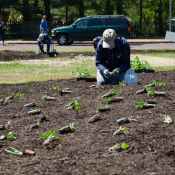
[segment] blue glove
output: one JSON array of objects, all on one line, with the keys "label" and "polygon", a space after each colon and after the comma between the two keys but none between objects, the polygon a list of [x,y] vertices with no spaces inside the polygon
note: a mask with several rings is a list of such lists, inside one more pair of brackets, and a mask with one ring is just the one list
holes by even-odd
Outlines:
[{"label": "blue glove", "polygon": [[118,77],[121,70],[119,69],[121,68],[117,68],[115,69],[111,72],[115,72],[114,77],[117,78]]},{"label": "blue glove", "polygon": [[106,68],[106,71],[105,69],[103,73],[106,78],[109,78],[109,72]]}]

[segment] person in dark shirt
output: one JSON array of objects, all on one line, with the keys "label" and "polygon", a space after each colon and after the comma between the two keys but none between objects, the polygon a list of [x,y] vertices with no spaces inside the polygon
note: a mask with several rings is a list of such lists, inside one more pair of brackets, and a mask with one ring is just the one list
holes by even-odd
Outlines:
[{"label": "person in dark shirt", "polygon": [[5,39],[5,35],[6,27],[4,26],[4,22],[2,20],[0,27],[0,40],[2,40],[2,44],[5,45],[4,43]]},{"label": "person in dark shirt", "polygon": [[97,37],[93,39],[93,45],[96,52],[96,50],[98,42],[104,37],[98,36]]},{"label": "person in dark shirt", "polygon": [[[130,46],[126,39],[121,36],[116,34],[116,32],[112,29],[106,29],[103,34],[103,38],[99,41],[96,50],[96,58],[95,63],[98,69],[97,74],[97,85],[110,84],[118,84],[118,83],[123,81],[126,72],[130,67]],[[110,76],[110,72],[115,72],[115,76]]]},{"label": "person in dark shirt", "polygon": [[41,55],[42,54],[44,53],[43,46],[44,43],[47,44],[47,54],[49,54],[50,49],[51,39],[45,32],[44,34],[40,34],[38,40],[38,44],[41,51]]}]

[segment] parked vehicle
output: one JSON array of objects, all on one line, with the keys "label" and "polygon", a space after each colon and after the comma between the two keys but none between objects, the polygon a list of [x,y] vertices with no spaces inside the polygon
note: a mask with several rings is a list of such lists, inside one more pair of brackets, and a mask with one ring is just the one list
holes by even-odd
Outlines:
[{"label": "parked vehicle", "polygon": [[102,15],[100,16],[90,16],[82,18],[77,19],[72,25],[64,27],[60,27],[52,29],[52,40],[57,40],[58,45],[64,45],[71,44],[75,41],[91,41],[97,36],[102,36],[103,32],[107,29],[112,29],[116,31],[116,33],[126,38],[134,38],[137,36],[134,32],[133,23],[132,25],[131,19],[126,16],[122,15]]}]

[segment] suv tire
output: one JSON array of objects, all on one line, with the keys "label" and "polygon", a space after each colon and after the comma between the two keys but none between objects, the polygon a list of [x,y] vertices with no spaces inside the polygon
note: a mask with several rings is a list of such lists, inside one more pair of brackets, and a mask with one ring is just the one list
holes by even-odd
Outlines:
[{"label": "suv tire", "polygon": [[61,34],[57,36],[57,43],[60,45],[67,45],[69,41],[68,40],[68,36],[64,34]]}]

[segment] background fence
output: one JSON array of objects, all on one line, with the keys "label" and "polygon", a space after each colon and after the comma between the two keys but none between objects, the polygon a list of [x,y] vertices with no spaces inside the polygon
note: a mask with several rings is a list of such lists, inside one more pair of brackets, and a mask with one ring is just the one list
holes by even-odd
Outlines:
[{"label": "background fence", "polygon": [[[7,27],[7,29],[5,33],[8,36],[13,36],[22,37],[29,36],[34,38],[32,39],[36,39],[38,36],[40,32],[40,27],[41,21],[21,21],[23,22],[11,21],[12,20],[5,22],[5,25],[3,25]],[[51,22],[47,22],[50,32],[51,32],[51,30],[57,26],[57,25]]]}]

